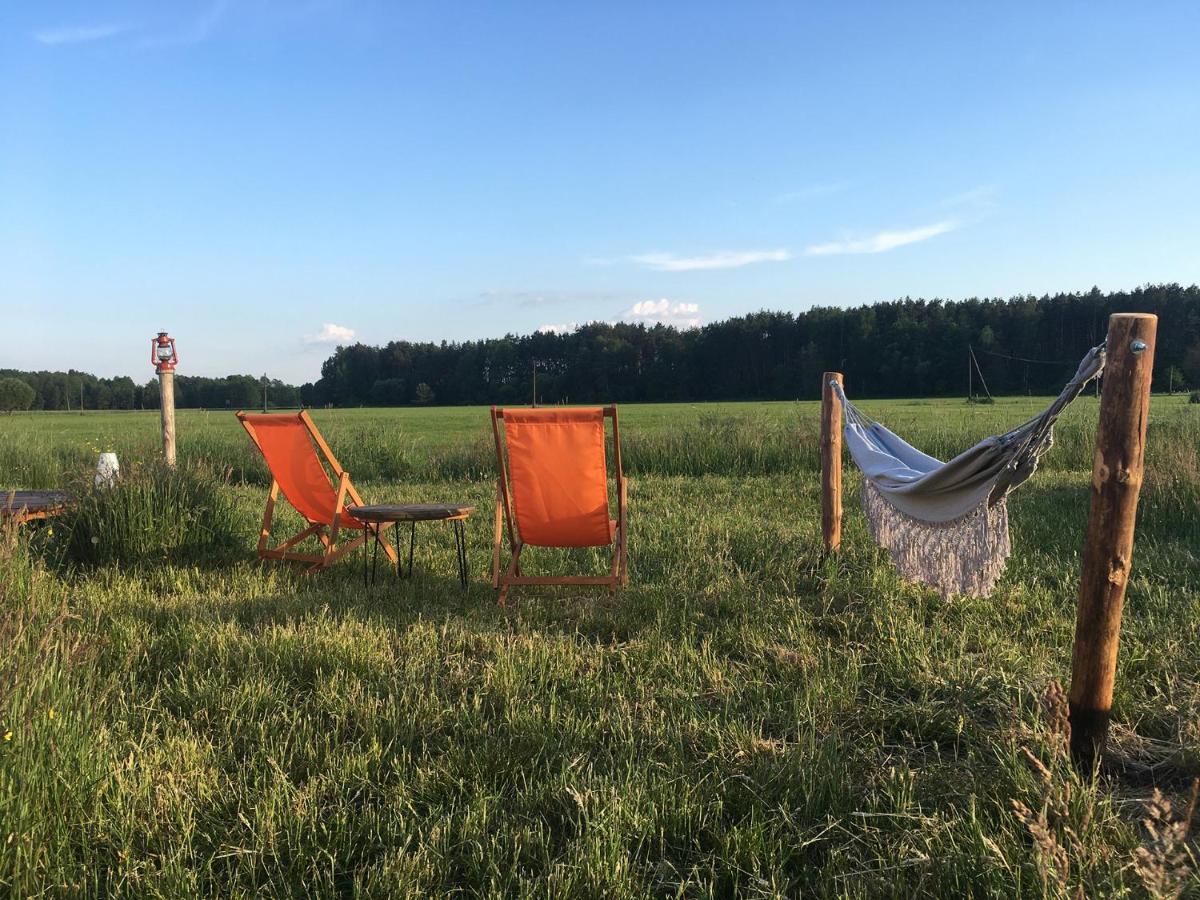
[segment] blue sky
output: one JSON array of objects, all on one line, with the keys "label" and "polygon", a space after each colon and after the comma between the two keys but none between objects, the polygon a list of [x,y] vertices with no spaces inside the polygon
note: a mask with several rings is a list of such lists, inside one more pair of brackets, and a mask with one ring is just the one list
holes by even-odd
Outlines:
[{"label": "blue sky", "polygon": [[165,327],[179,339],[182,374],[267,373],[294,381],[313,380],[336,342],[476,338],[594,320],[666,321],[689,326],[763,308],[795,310],[914,296],[957,298],[1200,281],[1200,8],[1193,4],[1071,3],[428,3],[250,0],[88,3],[8,3],[0,14],[0,367],[82,369],[149,378],[148,338]]}]

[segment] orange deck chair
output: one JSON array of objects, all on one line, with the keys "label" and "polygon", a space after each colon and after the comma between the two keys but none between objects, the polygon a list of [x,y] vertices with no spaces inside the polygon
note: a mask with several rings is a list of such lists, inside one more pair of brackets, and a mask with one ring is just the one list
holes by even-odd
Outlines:
[{"label": "orange deck chair", "polygon": [[[628,581],[626,497],[626,485],[622,470],[617,410],[614,405],[601,408],[491,409],[499,472],[493,555],[493,586],[499,589],[499,601],[503,606],[512,585],[607,585],[610,595]],[[611,574],[603,576],[523,577],[519,558],[525,546],[560,547],[613,547]],[[612,419],[613,449],[617,499],[617,519],[610,519],[606,462],[605,417]],[[511,555],[505,571],[501,571],[502,530],[506,527]]]},{"label": "orange deck chair", "polygon": [[[237,417],[262,454],[272,476],[257,551],[259,559],[286,560],[309,563],[308,573],[317,572],[363,544],[371,535],[378,542],[381,530],[376,524],[366,525],[346,512],[347,498],[356,506],[364,503],[306,411],[295,414],[250,414],[238,410]],[[276,498],[281,490],[286,499],[307,522],[308,526],[275,547],[268,547]],[[312,536],[323,546],[320,553],[293,552],[292,548]],[[341,529],[351,529],[359,532],[354,539],[339,546],[337,540]],[[398,565],[398,556],[385,539],[381,544],[393,563]],[[336,480],[336,489],[326,468],[326,463]]]}]

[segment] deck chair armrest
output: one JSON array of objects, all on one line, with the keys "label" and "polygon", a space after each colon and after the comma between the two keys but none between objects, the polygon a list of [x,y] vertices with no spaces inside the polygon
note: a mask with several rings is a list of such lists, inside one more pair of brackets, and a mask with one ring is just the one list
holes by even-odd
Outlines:
[{"label": "deck chair armrest", "polygon": [[331,541],[336,543],[336,536],[339,530],[344,509],[345,500],[350,487],[349,474],[343,471],[339,477],[338,489],[331,526]]},{"label": "deck chair armrest", "polygon": [[343,477],[347,479],[347,493],[354,505],[361,506],[365,506],[366,504],[353,485],[349,480],[348,473],[343,473]]}]

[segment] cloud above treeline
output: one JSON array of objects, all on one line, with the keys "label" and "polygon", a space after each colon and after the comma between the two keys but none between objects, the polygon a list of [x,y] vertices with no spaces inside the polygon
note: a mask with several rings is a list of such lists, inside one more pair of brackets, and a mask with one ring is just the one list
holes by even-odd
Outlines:
[{"label": "cloud above treeline", "polygon": [[355,330],[346,326],[330,323],[324,323],[319,331],[313,334],[307,335],[302,339],[306,345],[344,345],[353,341],[356,334]]},{"label": "cloud above treeline", "polygon": [[698,303],[680,302],[672,302],[664,298],[657,300],[646,300],[636,303],[622,314],[622,320],[629,322],[661,323],[685,329],[698,327],[701,322],[700,310]]},{"label": "cloud above treeline", "polygon": [[[662,324],[682,329],[698,328],[703,322],[699,304],[690,302],[678,302],[663,298],[638,301],[619,315],[617,319],[608,321],[608,325],[620,322],[651,325]],[[582,327],[579,321],[542,324],[537,330],[542,333],[567,334],[572,333]]]}]

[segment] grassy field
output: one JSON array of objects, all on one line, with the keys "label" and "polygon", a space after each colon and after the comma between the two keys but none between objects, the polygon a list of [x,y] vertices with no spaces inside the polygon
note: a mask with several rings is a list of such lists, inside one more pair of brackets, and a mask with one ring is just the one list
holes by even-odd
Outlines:
[{"label": "grassy field", "polygon": [[[1181,816],[1200,760],[1200,406],[1156,396],[1116,695],[1115,757],[1125,768],[1091,785],[1066,763],[1053,682],[1067,680],[1097,401],[1085,396],[1067,413],[1043,470],[1010,501],[1015,555],[994,597],[946,599],[900,581],[864,532],[856,473],[848,469],[844,553],[820,562],[816,405],[805,403],[632,406],[620,410],[631,503],[631,585],[617,599],[572,589],[526,590],[507,611],[496,607],[488,580],[494,463],[483,409],[315,411],[314,417],[368,501],[468,501],[480,507],[468,530],[473,581],[467,594],[456,585],[451,531],[435,525],[419,533],[415,580],[363,586],[359,556],[313,579],[251,560],[267,473],[229,412],[180,411],[180,471],[168,476],[153,466],[157,413],[28,414],[0,418],[0,487],[81,487],[100,450],[117,450],[127,479],[112,495],[86,498],[74,519],[3,536],[0,549],[0,895],[140,897],[361,896],[721,897],[850,896],[1171,896],[1175,886],[1200,896],[1195,838],[1172,845],[1167,813],[1147,808],[1155,783]],[[1036,397],[971,407],[959,401],[865,402],[862,407],[940,457],[1017,423],[1043,405]],[[536,567],[604,563],[601,554],[540,554]],[[1157,814],[1157,841],[1142,822]]]}]

